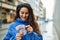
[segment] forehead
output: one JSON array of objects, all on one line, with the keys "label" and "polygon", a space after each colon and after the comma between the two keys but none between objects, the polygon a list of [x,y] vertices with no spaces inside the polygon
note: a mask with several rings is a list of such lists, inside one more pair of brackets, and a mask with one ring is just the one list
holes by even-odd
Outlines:
[{"label": "forehead", "polygon": [[28,8],[27,7],[23,7],[19,10],[21,11],[28,12]]}]

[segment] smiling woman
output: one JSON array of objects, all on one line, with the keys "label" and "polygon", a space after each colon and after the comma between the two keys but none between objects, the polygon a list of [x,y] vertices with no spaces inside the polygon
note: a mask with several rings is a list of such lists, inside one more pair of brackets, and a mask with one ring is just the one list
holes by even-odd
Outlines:
[{"label": "smiling woman", "polygon": [[[31,8],[30,4],[27,3],[22,3],[22,4],[20,4],[17,6],[17,8],[16,8],[16,17],[15,17],[15,21],[13,23],[11,23],[7,33],[3,40],[43,40],[42,35],[41,35],[41,32],[40,32],[38,24],[36,23],[35,18],[34,18],[33,9]],[[24,35],[24,32],[23,31],[21,31],[22,29],[20,28],[20,26],[19,27],[20,29],[19,29],[20,31],[19,32],[16,30],[16,28],[18,25],[25,25],[24,28],[27,31],[26,34]],[[27,28],[25,26],[28,26]],[[28,38],[30,38],[28,39]],[[29,25],[29,26],[28,25]],[[21,26],[22,27],[22,26]],[[25,28],[26,28],[26,29]]]}]

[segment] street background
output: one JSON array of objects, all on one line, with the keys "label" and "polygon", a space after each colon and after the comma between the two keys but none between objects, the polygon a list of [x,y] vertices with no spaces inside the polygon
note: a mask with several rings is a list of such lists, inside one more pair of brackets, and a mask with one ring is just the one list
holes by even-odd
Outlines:
[{"label": "street background", "polygon": [[38,23],[41,30],[41,33],[43,37],[43,40],[60,40],[60,30],[59,32],[60,28],[60,0],[0,0],[0,40],[3,40],[3,38],[6,34],[8,30],[9,26],[9,24],[13,22],[14,20],[15,15],[16,17],[16,6],[21,3],[29,3],[33,9],[34,15],[37,22]]}]

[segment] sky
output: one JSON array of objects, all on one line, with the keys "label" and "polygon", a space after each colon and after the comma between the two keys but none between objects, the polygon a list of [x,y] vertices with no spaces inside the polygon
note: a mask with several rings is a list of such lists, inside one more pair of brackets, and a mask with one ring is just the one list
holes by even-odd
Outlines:
[{"label": "sky", "polygon": [[55,1],[56,0],[41,0],[43,4],[43,7],[47,8],[46,9],[46,18],[51,19],[53,18],[53,14],[54,8],[55,3],[54,5]]}]

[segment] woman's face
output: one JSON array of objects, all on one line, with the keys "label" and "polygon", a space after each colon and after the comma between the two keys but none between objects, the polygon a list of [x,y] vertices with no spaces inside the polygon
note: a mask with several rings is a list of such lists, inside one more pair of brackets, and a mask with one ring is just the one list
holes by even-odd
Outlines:
[{"label": "woman's face", "polygon": [[24,7],[22,7],[19,12],[20,18],[23,20],[27,20],[29,15],[28,10],[28,8]]}]

